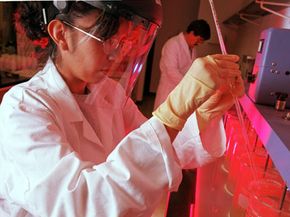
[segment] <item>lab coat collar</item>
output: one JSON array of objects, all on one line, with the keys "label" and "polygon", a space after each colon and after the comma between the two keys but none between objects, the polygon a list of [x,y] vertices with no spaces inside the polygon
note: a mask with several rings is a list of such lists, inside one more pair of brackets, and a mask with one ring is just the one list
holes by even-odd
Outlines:
[{"label": "lab coat collar", "polygon": [[183,32],[182,32],[178,34],[178,38],[180,43],[180,45],[184,51],[184,52],[187,56],[187,58],[192,59],[192,55],[191,50],[190,50],[188,45],[185,39]]},{"label": "lab coat collar", "polygon": [[69,89],[67,85],[58,71],[55,66],[51,59],[49,59],[46,65],[42,71],[42,75],[47,82],[50,94],[57,104],[62,106],[62,114],[65,120],[69,120],[69,122],[77,124],[77,123],[82,122],[83,130],[83,136],[87,139],[101,146],[103,146],[99,139],[92,127],[89,123],[84,116],[77,103],[73,95]]},{"label": "lab coat collar", "polygon": [[49,90],[48,88],[49,93],[52,97],[57,103],[57,105],[61,105],[62,106],[63,116],[64,116],[66,120],[70,120],[70,122],[75,122],[82,121],[83,117],[82,113],[67,85],[60,74],[59,73],[51,59],[49,59],[41,74],[40,75],[44,78],[48,85]]}]

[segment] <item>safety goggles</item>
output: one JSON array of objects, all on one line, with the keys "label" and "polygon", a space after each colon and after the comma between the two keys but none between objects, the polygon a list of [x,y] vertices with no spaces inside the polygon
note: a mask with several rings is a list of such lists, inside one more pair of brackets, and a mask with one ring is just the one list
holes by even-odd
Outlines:
[{"label": "safety goggles", "polygon": [[90,32],[94,32],[94,30],[93,29],[89,32],[86,31],[81,28],[74,25],[66,21],[62,20],[63,23],[68,26],[86,35],[87,36],[92,38],[102,43],[104,43],[104,40],[99,37],[96,36],[91,33]]}]

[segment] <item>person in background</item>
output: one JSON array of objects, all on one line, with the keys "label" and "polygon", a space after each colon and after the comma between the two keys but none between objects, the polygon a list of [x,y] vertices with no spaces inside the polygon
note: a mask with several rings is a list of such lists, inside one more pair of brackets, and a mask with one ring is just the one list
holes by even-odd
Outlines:
[{"label": "person in background", "polygon": [[174,36],[167,40],[162,49],[160,61],[160,78],[157,90],[154,104],[154,108],[156,108],[165,100],[168,95],[181,80],[185,74],[188,70],[192,63],[197,57],[196,51],[195,47],[200,44],[204,43],[204,41],[209,40],[211,35],[210,28],[209,24],[203,19],[193,20],[188,26],[185,32],[182,32],[175,36]]},{"label": "person in background", "polygon": [[[154,108],[157,108],[166,99],[169,94],[180,81],[188,70],[192,63],[197,57],[195,47],[205,41],[210,39],[211,33],[209,24],[203,19],[193,20],[188,26],[185,32],[182,32],[175,36],[174,36],[167,40],[162,49],[160,61],[160,78],[157,90],[154,104]],[[178,191],[171,193],[168,202],[167,217],[181,216],[189,216],[191,203],[194,203],[194,194],[196,174],[196,170],[183,170],[183,179]]]},{"label": "person in background", "polygon": [[[48,42],[43,48],[44,54],[48,54],[44,67],[28,81],[14,86],[5,95],[0,107],[0,216],[83,217],[130,217],[135,216],[150,217],[165,192],[177,190],[181,180],[182,168],[194,168],[212,161],[223,154],[225,150],[225,136],[221,118],[224,112],[233,105],[233,96],[241,96],[244,92],[236,55],[225,55],[217,54],[197,59],[177,87],[170,93],[170,97],[153,112],[153,116],[147,120],[138,109],[129,96],[136,78],[155,38],[157,30],[161,24],[161,1],[151,0],[123,0],[119,1],[38,1],[20,2],[18,10],[21,22],[29,39]],[[183,123],[194,111],[196,114],[195,131],[187,130]],[[236,87],[231,90],[230,85]]]}]

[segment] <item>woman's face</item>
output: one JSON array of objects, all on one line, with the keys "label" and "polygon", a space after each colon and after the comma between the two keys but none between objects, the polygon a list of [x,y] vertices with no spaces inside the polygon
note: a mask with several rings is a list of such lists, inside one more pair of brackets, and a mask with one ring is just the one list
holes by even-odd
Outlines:
[{"label": "woman's face", "polygon": [[[89,83],[96,83],[103,79],[108,70],[110,63],[108,56],[104,52],[103,43],[96,40],[75,29],[66,26],[66,38],[68,45],[68,51],[62,52],[60,66],[60,71],[66,81],[72,90],[74,89],[74,85],[83,85]],[[90,27],[93,27],[98,15],[97,11],[89,13],[86,17],[78,18],[74,21],[74,25],[82,29],[90,29]]]}]

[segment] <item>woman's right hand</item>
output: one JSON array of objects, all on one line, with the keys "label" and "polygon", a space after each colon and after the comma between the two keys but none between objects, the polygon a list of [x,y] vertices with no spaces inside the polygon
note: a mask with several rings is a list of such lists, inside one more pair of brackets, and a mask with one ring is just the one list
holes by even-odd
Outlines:
[{"label": "woman's right hand", "polygon": [[153,112],[153,115],[159,119],[163,124],[174,129],[178,130],[182,129],[187,119],[196,109],[219,89],[222,85],[225,86],[230,85],[231,81],[235,80],[241,73],[239,69],[239,65],[235,62],[239,61],[239,57],[235,55],[227,55],[218,54],[214,55],[209,55],[195,60],[189,70],[181,81],[169,95],[165,101]]}]

